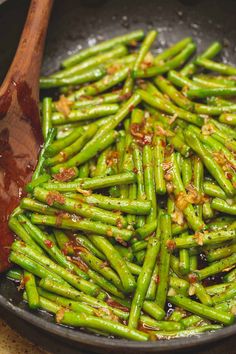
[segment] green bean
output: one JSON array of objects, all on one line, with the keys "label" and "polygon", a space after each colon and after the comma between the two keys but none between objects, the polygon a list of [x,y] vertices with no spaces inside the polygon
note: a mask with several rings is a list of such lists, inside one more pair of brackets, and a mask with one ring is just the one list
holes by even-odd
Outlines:
[{"label": "green bean", "polygon": [[173,58],[167,61],[162,65],[157,66],[157,65],[144,70],[137,70],[135,77],[140,78],[147,78],[151,77],[168,72],[169,70],[177,68],[183,65],[193,53],[196,49],[196,45],[193,43],[189,43],[182,51]]},{"label": "green bean", "polygon": [[180,92],[166,79],[162,76],[159,76],[154,79],[154,81],[155,83],[162,92],[170,97],[175,104],[180,107],[188,111],[192,111],[194,106],[192,102]]},{"label": "green bean", "polygon": [[223,200],[219,198],[214,198],[211,203],[211,207],[215,210],[221,211],[221,212],[232,215],[236,215],[236,206],[234,203],[233,205],[228,203],[226,200]]},{"label": "green bean", "polygon": [[[168,318],[168,321],[173,322],[179,322],[185,315],[185,311],[184,311],[181,309],[178,308],[174,309],[174,310]],[[184,327],[182,326],[181,326],[182,328]]]},{"label": "green bean", "polygon": [[41,185],[43,183],[48,181],[51,177],[49,174],[43,173],[45,174],[42,174],[38,177],[30,182],[25,186],[26,191],[30,193],[32,193],[34,188],[37,186]]},{"label": "green bean", "polygon": [[158,221],[154,220],[153,221],[144,225],[143,227],[139,228],[136,229],[136,234],[140,237],[138,238],[144,239],[149,236],[153,234],[155,231],[157,227],[157,222]]},{"label": "green bean", "polygon": [[139,50],[138,55],[134,64],[133,69],[133,73],[134,77],[136,75],[136,71],[138,70],[144,59],[149,50],[157,35],[157,31],[153,30],[146,35],[146,36]]},{"label": "green bean", "polygon": [[149,145],[145,145],[143,149],[143,163],[144,177],[144,181],[145,193],[147,197],[147,199],[151,201],[151,210],[149,214],[146,219],[147,224],[148,223],[152,221],[156,218],[157,208],[156,196],[155,191],[155,184],[153,166],[154,161],[153,160],[153,151],[151,146]]},{"label": "green bean", "polygon": [[137,90],[137,91],[145,102],[158,109],[169,114],[172,114],[190,123],[195,124],[198,126],[202,126],[203,122],[203,119],[199,116],[190,112],[188,112],[171,104],[168,100],[163,100],[156,96],[155,97],[142,90]]},{"label": "green bean", "polygon": [[118,103],[123,101],[125,99],[124,98],[121,91],[117,91],[113,93],[109,93],[95,97],[87,98],[83,98],[83,96],[77,101],[73,102],[72,110],[73,109],[79,109],[90,106],[95,106],[99,105],[104,104]]},{"label": "green bean", "polygon": [[180,249],[179,254],[179,258],[180,260],[179,264],[179,268],[182,274],[184,275],[189,273],[190,269],[190,260],[189,251],[186,249]]},{"label": "green bean", "polygon": [[85,146],[79,154],[74,157],[74,159],[73,164],[75,160],[77,165],[79,165],[87,161],[91,158],[95,156],[99,151],[105,148],[101,143],[101,139],[104,139],[110,131],[111,132],[129,113],[131,108],[135,107],[136,105],[140,103],[141,99],[141,98],[136,92],[121,108],[113,118],[109,120],[109,123],[104,127],[102,126],[91,140]]},{"label": "green bean", "polygon": [[[172,154],[171,157],[172,168],[171,171],[172,179],[174,187],[174,192],[177,197],[180,193],[186,193],[185,189],[184,188],[183,183],[181,179],[180,173],[175,154]],[[192,228],[194,230],[201,230],[204,225],[204,224],[200,218],[195,214],[193,207],[190,203],[189,205],[187,205],[183,211],[183,212],[187,219],[188,223]]]},{"label": "green bean", "polygon": [[[197,61],[199,59],[211,59],[222,50],[222,45],[218,42],[213,42],[204,52],[197,57]],[[187,76],[192,75],[196,72],[197,68],[197,66],[194,61],[193,63],[186,64],[182,70],[180,71],[182,75]]]},{"label": "green bean", "polygon": [[102,105],[87,107],[80,109],[71,111],[68,116],[65,116],[61,113],[57,113],[57,112],[52,114],[52,121],[53,125],[57,125],[67,123],[72,123],[86,120],[91,119],[95,119],[97,118],[111,115],[115,113],[119,110],[119,105],[115,104],[100,104]]},{"label": "green bean", "polygon": [[215,309],[218,310],[227,312],[227,311],[232,313],[233,315],[235,312],[235,307],[236,303],[235,299],[233,299],[220,303],[216,305],[215,304]]},{"label": "green bean", "polygon": [[222,328],[222,326],[218,325],[203,325],[203,326],[187,330],[173,331],[169,332],[165,331],[162,331],[152,332],[155,333],[157,339],[161,340],[162,339],[170,339],[177,338],[194,336],[207,331],[213,331],[218,330]]},{"label": "green bean", "polygon": [[137,281],[137,287],[135,291],[131,306],[128,327],[131,328],[137,328],[138,322],[143,304],[145,297],[151,278],[153,270],[157,257],[159,250],[159,241],[155,238],[151,238],[148,243],[148,246],[143,265],[142,269]]},{"label": "green bean", "polygon": [[61,78],[55,77],[41,77],[39,82],[40,86],[41,89],[45,89],[61,87],[70,86],[74,86],[85,83],[99,80],[100,79],[106,74],[106,70],[104,68],[100,67],[94,67],[96,68],[92,68],[87,71],[80,72],[75,74],[72,76],[66,76]]},{"label": "green bean", "polygon": [[119,58],[124,56],[127,55],[127,48],[123,45],[118,45],[109,51],[105,52],[102,52],[102,53],[92,57],[76,65],[71,66],[67,68],[57,72],[50,76],[50,78],[57,78],[61,79],[69,77],[73,77],[82,72],[84,72],[88,70],[113,59]]},{"label": "green bean", "polygon": [[192,149],[199,155],[203,162],[205,166],[212,175],[216,180],[228,196],[233,196],[234,194],[234,189],[231,183],[225,176],[223,171],[220,166],[216,163],[210,154],[200,141],[198,139],[196,135],[191,133],[188,129],[185,133],[185,137],[187,142]]},{"label": "green bean", "polygon": [[[148,315],[152,317],[156,320],[158,321],[163,319],[165,316],[165,312],[159,305],[154,302],[145,300],[143,303],[143,307],[142,308]],[[141,315],[141,321],[143,317]]]},{"label": "green bean", "polygon": [[24,280],[25,288],[27,296],[29,307],[32,310],[39,308],[39,296],[36,285],[36,281],[34,276],[32,273],[25,271],[24,272]]},{"label": "green bean", "polygon": [[189,316],[184,318],[180,320],[180,324],[181,322],[185,328],[192,327],[196,325],[196,326],[204,320],[199,316],[195,315],[191,315]]},{"label": "green bean", "polygon": [[232,114],[226,113],[224,113],[220,115],[219,120],[222,124],[223,123],[227,124],[231,126],[235,126],[236,124],[236,114],[230,113]]},{"label": "green bean", "polygon": [[171,303],[177,306],[179,306],[190,312],[205,318],[228,325],[232,324],[234,321],[234,316],[225,312],[217,311],[213,308],[211,308],[203,304],[197,303],[197,302],[187,298],[182,295],[177,295],[175,296],[169,296],[168,299]]},{"label": "green bean", "polygon": [[[40,296],[45,298],[57,304],[67,308],[70,310],[80,313],[85,313],[89,314],[96,315],[96,310],[90,306],[86,304],[80,303],[81,302],[71,300],[66,298],[49,292],[41,288],[38,288],[38,292]],[[100,313],[101,317],[106,316],[102,312],[101,310]]]},{"label": "green bean", "polygon": [[[59,212],[58,211],[57,209],[45,204],[34,200],[35,199],[27,198],[23,198],[21,201],[20,205],[23,210],[29,210],[38,213],[49,215],[55,215]],[[38,188],[37,186],[36,188]]]},{"label": "green bean", "polygon": [[128,44],[133,41],[140,40],[144,37],[144,33],[142,30],[138,30],[127,34],[125,34],[114,38],[100,43],[92,47],[83,50],[78,53],[73,55],[66,59],[62,62],[62,66],[66,68],[69,67],[73,66],[92,56],[104,51],[109,50],[114,47],[121,44]]},{"label": "green bean", "polygon": [[233,240],[236,236],[236,230],[218,230],[220,231],[205,232],[205,233],[190,235],[179,237],[175,239],[175,246],[178,248],[189,248],[201,245],[212,245],[221,243],[229,240]]},{"label": "green bean", "polygon": [[72,245],[71,244],[70,239],[65,233],[60,230],[55,229],[54,231],[54,235],[57,243],[60,249],[61,250],[62,250],[64,254],[69,255],[74,255],[74,249]]},{"label": "green bean", "polygon": [[111,88],[124,81],[128,75],[129,71],[129,67],[125,67],[115,73],[116,74],[110,75],[106,75],[99,80],[76,91],[75,91],[68,96],[68,100],[74,101],[79,100],[81,97],[86,96],[95,96],[106,91]]},{"label": "green bean", "polygon": [[79,168],[79,173],[78,177],[81,178],[85,178],[89,177],[89,164],[87,163],[82,164]]},{"label": "green bean", "polygon": [[83,293],[71,287],[61,283],[59,283],[53,279],[47,277],[42,279],[41,279],[39,284],[43,289],[70,299],[84,303],[96,308],[99,307],[105,308],[113,311],[115,315],[124,319],[127,319],[127,313],[118,309],[110,307],[107,303],[91,296]]},{"label": "green bean", "polygon": [[100,194],[93,194],[86,196],[87,195],[77,194],[68,194],[69,198],[73,198],[91,205],[99,207],[106,210],[116,211],[120,211],[131,214],[138,215],[146,215],[150,212],[151,206],[151,205],[150,201],[135,200],[116,198],[107,197]]},{"label": "green bean", "polygon": [[212,76],[201,74],[203,75],[194,76],[192,80],[201,86],[206,87],[233,87],[235,86],[235,82],[232,80],[227,79],[223,78],[220,78]]},{"label": "green bean", "polygon": [[113,268],[119,275],[123,286],[125,290],[125,291],[130,292],[134,290],[136,286],[136,283],[125,262],[122,258],[119,253],[108,240],[103,237],[92,235],[94,236],[90,236],[90,239],[99,250],[104,253],[110,264]]},{"label": "green bean", "polygon": [[183,160],[182,167],[181,171],[182,177],[184,188],[185,188],[190,185],[190,184],[192,180],[192,167],[191,160],[188,158],[184,158]]},{"label": "green bean", "polygon": [[7,278],[8,278],[15,281],[22,281],[23,277],[23,273],[21,269],[17,268],[13,268],[9,270],[8,271],[6,274]]},{"label": "green bean", "polygon": [[[78,275],[85,279],[87,279],[87,275],[76,266],[72,263],[67,260],[67,259],[56,245],[54,242],[49,239],[47,234],[43,233],[40,228],[39,228],[30,221],[26,216],[22,215],[19,216],[19,221],[22,222],[26,231],[30,233],[31,236],[38,245],[60,264],[60,265],[73,271]],[[52,218],[56,218],[53,215]]]},{"label": "green bean", "polygon": [[201,283],[194,283],[193,287],[196,295],[198,299],[199,299],[201,303],[207,306],[212,306],[214,302],[213,303],[213,298],[211,298],[204,287]]},{"label": "green bean", "polygon": [[49,216],[37,214],[32,214],[31,219],[33,224],[45,225],[52,226],[63,229],[79,230],[84,231],[97,233],[97,234],[115,238],[119,240],[122,239],[127,241],[133,236],[133,232],[127,229],[120,229],[117,227],[105,224],[84,219],[84,220],[79,219],[79,217],[77,221],[72,215],[71,217],[63,216],[60,217],[60,223],[58,223],[57,217],[53,216]]},{"label": "green bean", "polygon": [[18,219],[17,217],[11,216],[9,220],[8,226],[18,237],[28,245],[32,246],[30,247],[36,250],[40,253],[43,253],[42,249],[41,249],[31,236],[25,229],[22,225],[22,224]]},{"label": "green bean", "polygon": [[183,325],[181,323],[174,321],[158,321],[151,318],[147,316],[143,315],[140,318],[140,322],[144,325],[153,329],[151,330],[163,330],[168,332],[171,331],[179,330],[183,329]]},{"label": "green bean", "polygon": [[224,281],[226,281],[230,282],[235,281],[236,277],[236,269],[234,268],[233,270],[228,273],[224,276]]},{"label": "green bean", "polygon": [[[88,156],[88,150],[86,150],[87,145],[91,142],[91,140],[85,144],[80,151],[66,161],[51,167],[51,172],[55,174],[59,173],[62,170],[77,166],[78,165],[82,165],[88,161],[89,160],[87,154]],[[116,139],[118,133],[116,131],[112,130],[105,136],[100,140],[98,145],[96,145],[96,149],[98,153],[99,152],[105,149],[114,143]],[[84,144],[84,140],[87,139],[88,135],[84,133],[84,135],[81,139],[78,146],[77,146],[76,141],[73,145],[75,145],[67,148],[67,152],[74,153],[75,149],[80,148],[80,146]],[[90,149],[89,153],[91,153]],[[90,132],[91,134],[91,129]],[[94,151],[93,154],[94,156]],[[60,154],[59,157],[60,159]]]},{"label": "green bean", "polygon": [[163,165],[164,159],[164,153],[165,139],[156,135],[155,134],[153,143],[154,145],[154,175],[155,179],[156,193],[162,195],[166,193],[166,183],[164,177]]},{"label": "green bean", "polygon": [[[157,264],[155,264],[154,268],[150,282],[146,295],[146,300],[151,300],[151,301],[155,300],[156,296],[157,285],[159,269]],[[160,307],[157,304],[158,308]],[[162,319],[160,318],[155,318],[158,319]]]},{"label": "green bean", "polygon": [[203,184],[203,188],[205,193],[210,196],[226,200],[227,199],[227,195],[225,193],[222,188],[221,188],[217,185],[214,183],[210,183],[212,182],[205,181]]},{"label": "green bean", "polygon": [[42,175],[44,171],[44,165],[46,157],[46,153],[48,146],[50,146],[56,135],[56,130],[55,128],[51,128],[48,132],[46,140],[43,147],[40,152],[39,154],[37,167],[36,168],[32,176],[32,178],[31,183],[32,183]]},{"label": "green bean", "polygon": [[161,234],[161,245],[159,263],[159,280],[156,297],[156,301],[158,305],[162,308],[164,308],[166,301],[168,283],[169,279],[170,255],[168,248],[167,240],[170,239],[171,235],[171,221],[169,215],[165,214],[163,215],[162,215],[160,220]]},{"label": "green bean", "polygon": [[62,319],[61,318],[60,323],[72,326],[78,327],[91,328],[101,330],[105,332],[105,333],[109,333],[117,336],[132,340],[143,341],[148,340],[149,335],[143,332],[137,330],[131,329],[124,325],[110,320],[107,320],[93,316],[84,314],[82,315],[77,313],[71,312],[65,312]]},{"label": "green bean", "polygon": [[98,258],[91,253],[84,249],[85,250],[80,250],[79,254],[81,259],[86,263],[88,267],[101,274],[105,278],[114,284],[118,289],[123,290],[120,279],[119,278],[115,272],[103,261]]},{"label": "green bean", "polygon": [[230,245],[223,247],[210,250],[208,250],[207,255],[207,261],[209,262],[213,262],[218,260],[229,256],[236,252],[236,244],[231,244],[233,245]]},{"label": "green bean", "polygon": [[219,262],[214,262],[214,263],[200,270],[197,270],[196,273],[201,280],[206,278],[210,276],[218,273],[234,265],[235,264],[236,254],[236,253],[234,253],[230,256],[225,258],[218,261]]},{"label": "green bean", "polygon": [[67,197],[66,197],[58,192],[48,191],[42,188],[38,187],[34,189],[34,197],[38,200],[54,207],[60,210],[66,211],[70,213],[96,221],[100,221],[108,224],[115,225],[119,225],[119,227],[123,227],[127,225],[127,223],[123,216],[116,216],[113,212],[107,211],[91,205],[86,204],[81,201],[76,201]]},{"label": "green bean", "polygon": [[34,261],[30,258],[18,252],[12,251],[10,254],[9,259],[12,263],[17,264],[17,265],[40,278],[49,277],[47,278],[56,279],[59,283],[61,282],[61,278],[47,269],[47,268]]},{"label": "green bean", "polygon": [[192,43],[192,39],[191,37],[187,37],[182,40],[172,45],[168,48],[163,51],[155,57],[154,63],[157,64],[158,64],[173,57],[179,53],[190,43]]},{"label": "green bean", "polygon": [[169,80],[175,85],[181,88],[192,88],[190,89],[198,88],[199,86],[199,85],[188,78],[184,76],[179,72],[172,70],[168,72],[168,80]]},{"label": "green bean", "polygon": [[[78,276],[72,273],[68,270],[55,263],[47,257],[30,248],[30,247],[19,242],[15,241],[12,246],[13,251],[17,252],[22,255],[24,260],[24,256],[29,257],[32,262],[38,265],[39,268],[46,267],[47,270],[53,274],[55,274],[54,278],[62,280],[62,279],[77,289],[91,295],[97,295],[99,288],[94,284],[85,280]],[[44,273],[40,275],[40,278],[44,278],[48,276],[48,272],[44,272]],[[34,274],[37,275],[39,274]]]},{"label": "green bean", "polygon": [[236,87],[214,87],[212,88],[199,88],[191,89],[187,91],[187,96],[190,98],[204,98],[214,96],[235,96],[236,92]]},{"label": "green bean", "polygon": [[126,260],[126,264],[128,268],[132,275],[139,275],[141,271],[141,267],[138,265],[134,263],[130,262]]},{"label": "green bean", "polygon": [[232,284],[230,284],[228,288],[220,294],[217,294],[212,297],[212,300],[213,304],[217,304],[231,299],[234,298],[235,298],[236,292],[236,287],[234,283]]},{"label": "green bean", "polygon": [[95,177],[93,178],[79,179],[78,178],[76,182],[61,183],[57,182],[52,182],[45,183],[41,186],[49,191],[70,192],[79,191],[87,189],[96,189],[109,187],[118,185],[123,184],[128,184],[132,183],[136,181],[136,175],[132,172],[125,172],[127,173],[118,174],[113,176]]},{"label": "green bean", "polygon": [[54,165],[62,163],[66,161],[71,157],[78,153],[84,146],[94,135],[99,127],[95,124],[91,124],[81,137],[81,135],[71,144],[60,150],[60,152],[52,157],[46,159],[45,161],[45,165],[48,166],[54,166]]},{"label": "green bean", "polygon": [[[174,275],[170,276],[169,282],[169,286],[174,289],[179,293],[186,296],[187,294],[188,296],[189,284],[186,280],[179,278],[173,274]],[[179,264],[180,266],[180,263]]]},{"label": "green bean", "polygon": [[45,97],[43,100],[42,115],[43,113],[42,129],[43,137],[45,142],[49,131],[52,127],[52,120],[51,122],[52,114],[52,99],[49,97]]},{"label": "green bean", "polygon": [[68,146],[74,143],[78,138],[82,136],[82,134],[86,131],[86,127],[82,127],[80,126],[75,128],[74,128],[72,132],[63,138],[60,138],[60,139],[53,142],[48,147],[46,151],[46,155],[50,157],[53,156],[54,156]]},{"label": "green bean", "polygon": [[233,67],[229,65],[221,63],[218,63],[208,59],[203,58],[199,58],[196,60],[196,64],[205,68],[206,69],[223,74],[224,75],[235,75],[236,73],[236,68]]}]

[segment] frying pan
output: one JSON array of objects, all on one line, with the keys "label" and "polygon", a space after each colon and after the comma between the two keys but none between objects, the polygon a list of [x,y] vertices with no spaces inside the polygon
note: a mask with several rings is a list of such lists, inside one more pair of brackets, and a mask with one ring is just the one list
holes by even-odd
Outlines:
[{"label": "frying pan", "polygon": [[[207,47],[212,41],[217,40],[221,41],[225,47],[223,56],[221,60],[236,64],[236,26],[235,22],[236,4],[234,0],[149,0],[56,0],[48,33],[42,73],[47,74],[58,68],[60,61],[68,55],[75,52],[81,48],[95,43],[103,39],[109,38],[132,30],[142,28],[146,30],[153,28],[157,28],[159,32],[158,40],[156,46],[156,51],[187,36],[191,35],[197,43],[200,51]],[[17,290],[15,285],[3,276],[0,280],[0,305],[11,311],[17,316],[46,331],[81,349],[102,353],[137,353],[153,353],[164,351],[181,350],[199,345],[203,345],[236,334],[236,324],[213,333],[207,333],[198,336],[173,340],[144,343],[139,343],[123,340],[100,337],[80,331],[54,324],[52,317],[44,312],[30,312],[26,305],[21,301],[22,297]],[[24,21],[29,1],[25,0],[18,1],[14,0],[9,0],[0,7],[0,31],[1,35],[0,48],[0,79],[3,79],[14,54]]]}]

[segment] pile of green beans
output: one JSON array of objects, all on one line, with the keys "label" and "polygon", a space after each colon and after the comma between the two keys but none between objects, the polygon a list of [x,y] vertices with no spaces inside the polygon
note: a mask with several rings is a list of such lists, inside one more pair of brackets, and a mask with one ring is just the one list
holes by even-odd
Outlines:
[{"label": "pile of green beans", "polygon": [[234,323],[236,310],[236,197],[236,104],[232,98],[236,95],[236,68],[214,59],[221,49],[221,44],[215,41],[202,53],[193,58],[196,46],[192,38],[188,37],[156,54],[151,48],[158,34],[154,29],[145,35],[141,29],[97,44],[64,60],[60,70],[47,77],[42,77],[39,82],[42,89],[52,90],[51,95],[43,98],[41,106],[42,128],[45,143],[39,156],[38,164],[31,181],[26,187],[27,194],[9,218],[9,226],[16,236],[11,248],[10,261],[15,265],[6,276],[21,284],[22,296],[32,311],[44,310],[54,315],[56,323],[81,328],[96,334],[142,341],[197,335],[206,331],[214,331]]}]

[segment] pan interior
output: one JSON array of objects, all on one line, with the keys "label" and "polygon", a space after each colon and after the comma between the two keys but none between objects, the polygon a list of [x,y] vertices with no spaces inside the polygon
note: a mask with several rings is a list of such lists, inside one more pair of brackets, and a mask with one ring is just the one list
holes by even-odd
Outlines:
[{"label": "pan interior", "polygon": [[[224,46],[221,60],[236,64],[236,31],[235,20],[236,2],[232,0],[206,0],[202,1],[192,0],[150,0],[146,1],[140,0],[71,0],[67,1],[57,0],[55,3],[48,33],[42,73],[47,74],[58,68],[62,59],[82,48],[93,45],[102,40],[136,29],[148,30],[154,28],[158,30],[159,34],[156,43],[156,53],[168,45],[188,36],[192,36],[196,42],[200,51],[207,47],[212,41],[219,40]],[[52,317],[44,312],[30,313],[27,307],[22,301],[22,297],[13,283],[3,277],[0,280],[0,303],[14,311],[20,316],[33,323],[51,332],[81,345],[105,352],[114,352],[121,353],[142,352],[153,352],[158,349],[165,350],[190,346],[222,338],[236,332],[236,324],[215,334],[204,334],[203,336],[166,342],[160,341],[155,343],[139,344],[122,340],[115,340],[100,338],[54,325]],[[0,79],[2,80],[9,66],[15,51],[25,17],[29,1],[25,0],[17,1],[9,0],[0,7],[0,33],[4,33],[4,40],[0,41]],[[19,309],[18,314],[15,308]]]}]

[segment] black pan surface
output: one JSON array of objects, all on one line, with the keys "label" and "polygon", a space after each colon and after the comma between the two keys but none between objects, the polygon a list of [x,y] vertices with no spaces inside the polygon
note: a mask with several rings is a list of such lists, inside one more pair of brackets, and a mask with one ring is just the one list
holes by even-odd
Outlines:
[{"label": "black pan surface", "polygon": [[[144,0],[56,0],[54,7],[48,34],[42,73],[47,74],[58,68],[61,60],[77,50],[122,33],[136,29],[142,28],[146,30],[153,28],[157,28],[159,32],[158,40],[156,46],[156,52],[170,44],[190,35],[196,40],[199,50],[204,50],[213,40],[220,40],[225,46],[223,55],[221,59],[236,64],[236,25],[235,21],[236,5],[235,0]],[[169,352],[217,341],[236,334],[236,324],[213,333],[208,333],[194,337],[174,340],[143,343],[139,343],[123,340],[104,338],[54,324],[51,316],[43,312],[30,312],[21,299],[21,295],[14,284],[2,276],[0,280],[0,305],[12,312],[17,316],[50,333],[58,336],[66,342],[78,348],[84,348],[100,353],[154,353],[162,351]],[[0,48],[0,80],[2,80],[10,64],[15,51],[25,17],[29,1],[25,0],[9,0],[0,7],[0,31],[1,35]]]}]

